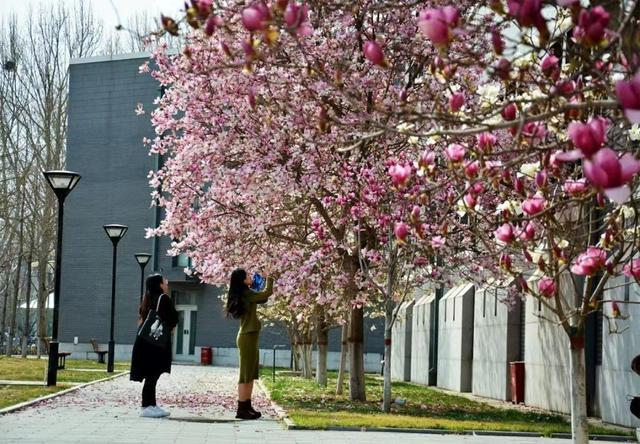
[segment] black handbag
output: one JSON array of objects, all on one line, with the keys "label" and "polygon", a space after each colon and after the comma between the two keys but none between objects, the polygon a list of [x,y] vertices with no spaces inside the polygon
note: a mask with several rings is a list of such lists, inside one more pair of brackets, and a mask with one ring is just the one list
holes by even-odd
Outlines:
[{"label": "black handbag", "polygon": [[167,348],[170,344],[171,333],[164,322],[158,314],[160,302],[163,295],[162,293],[159,297],[156,309],[150,309],[144,322],[138,331],[138,335],[147,342],[159,348]]}]

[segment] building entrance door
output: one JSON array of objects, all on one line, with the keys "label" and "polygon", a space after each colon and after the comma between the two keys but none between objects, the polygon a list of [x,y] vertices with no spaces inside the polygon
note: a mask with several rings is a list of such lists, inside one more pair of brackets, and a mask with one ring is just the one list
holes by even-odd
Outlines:
[{"label": "building entrance door", "polygon": [[184,305],[178,305],[176,309],[178,313],[178,324],[174,330],[173,345],[173,359],[179,361],[193,361],[195,358],[195,344],[197,320],[197,306],[193,305],[188,306]]}]

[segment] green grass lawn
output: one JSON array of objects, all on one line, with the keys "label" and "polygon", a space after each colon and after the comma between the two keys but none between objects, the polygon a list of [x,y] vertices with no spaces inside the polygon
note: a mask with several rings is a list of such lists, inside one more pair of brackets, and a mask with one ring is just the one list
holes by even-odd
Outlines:
[{"label": "green grass lawn", "polygon": [[[407,402],[403,405],[392,404],[390,415],[380,412],[383,386],[382,378],[372,375],[366,377],[368,402],[353,402],[348,399],[348,378],[345,384],[344,395],[335,396],[336,372],[329,372],[329,382],[327,388],[318,387],[313,380],[276,374],[276,383],[272,382],[270,369],[261,369],[261,380],[270,391],[274,401],[285,409],[296,425],[317,429],[335,426],[362,427],[391,427],[444,429],[458,431],[482,430],[517,431],[539,432],[548,435],[552,433],[570,432],[570,425],[562,416],[551,414],[528,412],[507,408],[501,408],[423,386],[401,382],[393,382],[392,399],[401,398]],[[628,434],[613,428],[590,426],[590,432],[597,434]]]},{"label": "green grass lawn", "polygon": [[[59,385],[55,387],[0,385],[0,408],[6,407],[72,387],[70,383],[84,383],[109,377],[129,369],[129,363],[123,362],[115,363],[114,367],[115,373],[107,373],[105,364],[99,364],[95,361],[66,359],[65,370],[58,370],[57,379]],[[48,359],[28,359],[0,356],[0,380],[25,381],[36,381],[45,383]],[[104,371],[81,371],[77,369],[92,369]]]},{"label": "green grass lawn", "polygon": [[[45,381],[48,361],[47,359],[28,359],[0,356],[0,380]],[[105,378],[114,375],[106,372],[106,364],[99,364],[95,361],[79,360],[73,360],[67,359],[65,369],[63,370],[58,370],[58,381],[63,382],[75,382],[82,383]],[[129,369],[129,363],[115,363],[114,367],[115,373],[125,371]],[[73,369],[104,369],[104,371],[88,372],[78,371]]]},{"label": "green grass lawn", "polygon": [[0,409],[24,402],[28,400],[33,399],[57,392],[68,388],[68,386],[60,385],[53,387],[42,387],[20,386],[0,386]]}]

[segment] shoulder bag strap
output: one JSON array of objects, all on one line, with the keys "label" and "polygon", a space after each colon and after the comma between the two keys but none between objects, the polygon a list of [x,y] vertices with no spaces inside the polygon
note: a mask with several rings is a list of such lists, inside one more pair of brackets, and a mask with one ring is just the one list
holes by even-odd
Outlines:
[{"label": "shoulder bag strap", "polygon": [[162,293],[158,298],[157,306],[156,309],[156,313],[158,312],[160,304],[161,299],[163,295]]}]

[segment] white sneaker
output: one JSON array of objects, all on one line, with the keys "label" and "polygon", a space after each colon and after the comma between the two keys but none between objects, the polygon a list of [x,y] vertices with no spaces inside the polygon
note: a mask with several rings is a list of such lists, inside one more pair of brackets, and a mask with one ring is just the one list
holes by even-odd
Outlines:
[{"label": "white sneaker", "polygon": [[170,412],[167,411],[156,405],[151,407],[159,414],[159,417],[165,417],[170,416]]},{"label": "white sneaker", "polygon": [[139,416],[141,417],[154,418],[159,418],[165,416],[156,410],[155,406],[149,406],[142,409]]}]

